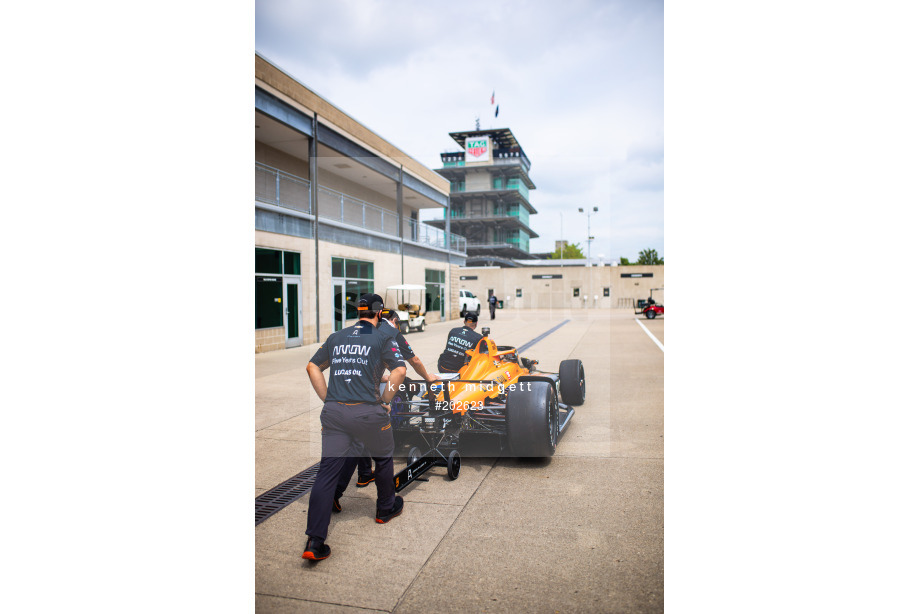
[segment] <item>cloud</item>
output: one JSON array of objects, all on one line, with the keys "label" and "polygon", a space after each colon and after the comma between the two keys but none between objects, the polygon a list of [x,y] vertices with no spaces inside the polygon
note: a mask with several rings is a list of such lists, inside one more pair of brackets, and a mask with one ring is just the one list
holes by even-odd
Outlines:
[{"label": "cloud", "polygon": [[[415,1],[343,0],[328,3],[287,0],[256,0],[256,49],[265,57],[385,139],[431,168],[440,168],[440,153],[459,149],[447,133],[474,128],[477,115],[483,127],[510,127],[532,162],[531,176],[538,189],[531,192],[531,202],[540,213],[531,217],[531,225],[542,237],[531,243],[535,251],[550,249],[559,232],[559,211],[570,216],[580,205],[598,206],[597,230],[592,216],[592,234],[614,246],[599,251],[606,253],[628,240],[630,258],[647,246],[662,252],[663,223],[663,3],[659,1],[572,0],[566,3],[524,0],[477,0],[452,4]],[[501,110],[495,119],[489,97],[494,89]],[[566,232],[578,224],[565,221]]]}]

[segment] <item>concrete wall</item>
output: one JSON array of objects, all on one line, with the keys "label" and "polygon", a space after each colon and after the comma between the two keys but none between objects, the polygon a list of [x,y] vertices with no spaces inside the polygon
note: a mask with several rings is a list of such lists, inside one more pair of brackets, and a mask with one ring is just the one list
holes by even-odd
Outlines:
[{"label": "concrete wall", "polygon": [[[425,285],[425,269],[445,271],[445,278],[449,275],[456,281],[458,266],[452,265],[448,274],[448,262],[407,256],[401,259],[400,255],[320,240],[319,245],[319,263],[320,340],[324,340],[333,330],[333,299],[331,258],[338,257],[374,262],[374,290],[384,297],[386,287],[403,283]],[[303,340],[305,345],[316,342],[316,298],[314,256],[314,244],[312,239],[291,236],[262,231],[255,231],[255,246],[301,253],[301,292]],[[255,352],[267,351],[284,348],[284,332],[281,328],[255,330]],[[432,312],[426,319],[431,322],[440,321],[440,312]],[[452,319],[459,318],[455,300],[451,315]],[[353,324],[354,320],[346,321],[346,326]],[[404,282],[401,273],[401,265],[404,271]]]},{"label": "concrete wall", "polygon": [[267,165],[285,172],[305,179],[309,179],[309,162],[298,158],[255,140],[255,161]]},{"label": "concrete wall", "polygon": [[466,175],[465,180],[465,191],[472,191],[489,190],[492,188],[491,181],[491,173],[487,171],[477,171],[469,170]]},{"label": "concrete wall", "polygon": [[450,310],[450,314],[449,319],[456,319],[460,318],[459,305],[459,294],[458,290],[462,287],[459,279],[461,267],[455,266],[450,266],[450,284],[445,284],[445,292],[450,292],[451,298],[449,302]]},{"label": "concrete wall", "polygon": [[[631,308],[633,300],[648,298],[650,289],[664,287],[664,265],[654,266],[577,267],[532,267],[510,268],[486,267],[458,267],[458,289],[469,289],[484,303],[490,289],[494,290],[499,299],[505,301],[505,308],[518,309],[544,308],[563,309],[595,308],[600,309]],[[655,300],[663,304],[665,300],[664,290],[659,290],[654,293]],[[533,275],[561,275],[561,279],[533,279]],[[631,274],[651,273],[653,277],[621,277],[622,274]],[[461,276],[476,276],[475,280],[459,280]],[[605,287],[609,288],[609,297],[602,296]],[[573,297],[575,287],[579,289],[579,297]],[[521,289],[522,297],[516,297],[516,289]]]}]

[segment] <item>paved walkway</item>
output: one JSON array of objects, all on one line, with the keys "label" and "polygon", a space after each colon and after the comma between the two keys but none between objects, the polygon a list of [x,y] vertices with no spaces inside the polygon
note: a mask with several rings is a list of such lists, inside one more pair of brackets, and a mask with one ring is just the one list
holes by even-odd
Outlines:
[{"label": "paved walkway", "polygon": [[[309,496],[302,497],[255,528],[256,612],[661,612],[664,600],[663,433],[664,319],[642,320],[641,328],[630,311],[499,310],[496,320],[480,319],[500,345],[522,345],[567,319],[567,323],[523,353],[551,372],[566,358],[581,358],[586,368],[587,397],[549,462],[503,458],[465,458],[457,481],[447,481],[445,467],[429,471],[430,481],[415,483],[401,493],[406,502],[404,514],[385,525],[374,523],[375,488],[349,489],[342,499],[343,512],[333,517],[327,541],[334,553],[319,564],[301,560]],[[255,355],[256,429],[255,496],[320,461],[319,402],[307,379],[305,367],[317,345]],[[455,321],[430,325],[424,333],[410,333],[406,339],[431,370]],[[654,343],[645,328],[663,345]],[[396,470],[405,464],[397,457]]]}]

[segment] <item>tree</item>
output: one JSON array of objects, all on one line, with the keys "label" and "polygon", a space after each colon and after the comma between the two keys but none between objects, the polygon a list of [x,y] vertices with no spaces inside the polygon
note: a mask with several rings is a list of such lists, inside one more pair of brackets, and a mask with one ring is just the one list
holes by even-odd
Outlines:
[{"label": "tree", "polygon": [[632,264],[633,263],[630,263],[627,257],[620,257],[619,265],[622,266],[628,266]]},{"label": "tree", "polygon": [[656,249],[647,248],[639,253],[639,257],[636,264],[643,265],[664,265],[664,260],[658,256]]},{"label": "tree", "polygon": [[560,254],[560,249],[555,250],[550,257],[552,259],[583,259],[586,258],[580,248],[580,244],[577,243],[573,244],[566,244]]}]

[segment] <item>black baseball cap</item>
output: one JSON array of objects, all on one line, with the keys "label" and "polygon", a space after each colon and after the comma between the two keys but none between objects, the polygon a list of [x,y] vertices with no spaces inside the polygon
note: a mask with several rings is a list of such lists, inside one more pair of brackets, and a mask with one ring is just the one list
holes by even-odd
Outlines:
[{"label": "black baseball cap", "polygon": [[379,295],[372,293],[366,293],[361,296],[359,300],[358,307],[358,311],[366,311],[377,312],[384,309],[383,300]]},{"label": "black baseball cap", "polygon": [[383,319],[392,320],[398,318],[397,310],[390,308],[384,308],[382,311],[381,316]]},{"label": "black baseball cap", "polygon": [[470,321],[475,323],[478,322],[478,317],[476,314],[470,313],[465,316],[464,322],[465,321]]}]

